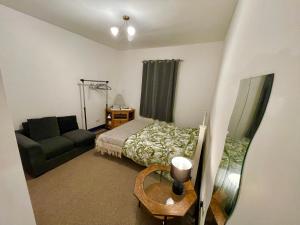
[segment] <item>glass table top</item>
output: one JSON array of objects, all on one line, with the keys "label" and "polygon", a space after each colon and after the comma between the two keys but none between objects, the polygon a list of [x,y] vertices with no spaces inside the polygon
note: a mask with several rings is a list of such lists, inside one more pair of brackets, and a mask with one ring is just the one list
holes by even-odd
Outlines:
[{"label": "glass table top", "polygon": [[164,170],[161,174],[161,171],[154,171],[145,177],[143,185],[144,189],[144,191],[149,198],[161,204],[166,205],[173,205],[180,201],[184,198],[185,195],[175,195],[172,190],[173,179],[171,177],[169,172],[165,171]]}]

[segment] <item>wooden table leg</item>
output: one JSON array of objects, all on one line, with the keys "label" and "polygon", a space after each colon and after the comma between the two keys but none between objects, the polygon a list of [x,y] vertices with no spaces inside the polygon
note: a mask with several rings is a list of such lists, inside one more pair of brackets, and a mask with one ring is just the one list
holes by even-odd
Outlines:
[{"label": "wooden table leg", "polygon": [[163,223],[161,224],[166,225],[167,223],[167,216],[164,216]]}]

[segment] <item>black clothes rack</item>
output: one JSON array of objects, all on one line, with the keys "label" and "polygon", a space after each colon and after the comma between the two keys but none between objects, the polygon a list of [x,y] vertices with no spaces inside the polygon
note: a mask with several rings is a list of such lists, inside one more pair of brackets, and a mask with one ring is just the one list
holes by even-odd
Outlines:
[{"label": "black clothes rack", "polygon": [[87,117],[86,110],[85,93],[85,82],[96,83],[103,83],[105,84],[105,88],[104,89],[102,85],[101,91],[102,90],[105,90],[106,92],[106,110],[108,107],[108,90],[112,90],[111,89],[108,85],[109,81],[98,80],[94,80],[80,79],[80,80],[82,84],[83,101],[84,116],[85,128],[87,131]]}]

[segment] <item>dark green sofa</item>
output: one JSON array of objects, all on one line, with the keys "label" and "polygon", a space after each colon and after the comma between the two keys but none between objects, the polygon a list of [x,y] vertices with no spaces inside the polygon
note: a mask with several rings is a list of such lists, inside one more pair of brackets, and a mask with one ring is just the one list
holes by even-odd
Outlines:
[{"label": "dark green sofa", "polygon": [[90,149],[94,148],[95,144],[95,134],[89,131],[78,129],[78,126],[76,116],[67,116],[65,117],[47,117],[36,119],[30,119],[23,123],[23,129],[16,131],[16,137],[24,170],[33,177],[36,177],[53,168],[69,160]]}]

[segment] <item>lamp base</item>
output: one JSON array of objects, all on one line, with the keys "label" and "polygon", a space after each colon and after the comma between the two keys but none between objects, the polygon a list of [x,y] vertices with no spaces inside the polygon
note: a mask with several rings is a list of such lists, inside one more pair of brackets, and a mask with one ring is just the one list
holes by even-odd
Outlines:
[{"label": "lamp base", "polygon": [[174,180],[172,187],[172,190],[174,194],[178,195],[182,195],[184,192],[184,187],[183,183],[178,181]]}]

